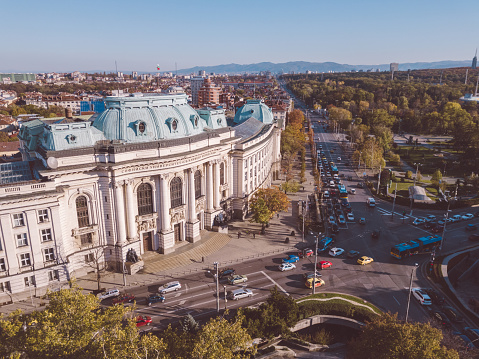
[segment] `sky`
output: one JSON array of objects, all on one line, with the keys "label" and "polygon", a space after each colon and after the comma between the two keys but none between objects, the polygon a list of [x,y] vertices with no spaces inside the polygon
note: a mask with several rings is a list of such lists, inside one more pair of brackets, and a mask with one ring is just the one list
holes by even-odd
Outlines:
[{"label": "sky", "polygon": [[248,64],[262,62],[280,63],[289,61],[332,62],[356,65],[374,65],[395,62],[427,62],[447,60],[471,60],[479,43],[475,27],[479,13],[479,1],[459,2],[447,0],[296,0],[292,1],[274,0],[175,0],[94,0],[73,1],[65,0],[0,0],[0,34],[0,72],[20,72],[115,71],[115,60],[119,71],[140,71],[155,72],[157,63],[163,71],[185,68],[226,64]]}]

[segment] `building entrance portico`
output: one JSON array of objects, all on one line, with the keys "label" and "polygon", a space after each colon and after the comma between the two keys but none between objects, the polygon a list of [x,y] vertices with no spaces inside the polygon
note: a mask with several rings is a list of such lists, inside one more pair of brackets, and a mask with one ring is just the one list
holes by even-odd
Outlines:
[{"label": "building entrance portico", "polygon": [[143,238],[143,245],[144,251],[152,251],[153,249],[153,240],[154,236],[152,231],[148,232],[146,232],[142,234]]}]

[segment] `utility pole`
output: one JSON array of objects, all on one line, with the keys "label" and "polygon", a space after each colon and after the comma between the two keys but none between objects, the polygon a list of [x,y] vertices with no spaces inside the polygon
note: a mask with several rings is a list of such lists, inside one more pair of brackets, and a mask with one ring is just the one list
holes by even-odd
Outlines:
[{"label": "utility pole", "polygon": [[304,213],[305,203],[306,202],[302,201],[302,241],[304,244],[304,234],[305,218]]},{"label": "utility pole", "polygon": [[380,164],[380,168],[378,178],[378,182],[377,193],[379,196],[380,185],[381,173],[382,167]]},{"label": "utility pole", "polygon": [[214,262],[215,269],[215,273],[216,291],[216,308],[218,313],[220,312],[219,295],[219,264],[218,262]]},{"label": "utility pole", "polygon": [[448,205],[446,213],[444,217],[445,218],[443,228],[441,240],[440,247],[440,249],[441,251],[443,246],[445,234],[447,221],[448,219],[450,204],[450,199],[448,202]]},{"label": "utility pole", "polygon": [[395,187],[394,194],[393,204],[391,216],[391,221],[393,221],[394,213],[395,203],[396,199],[397,187],[397,182]]},{"label": "utility pole", "polygon": [[315,255],[314,272],[314,282],[312,288],[312,293],[314,296],[315,292],[315,286],[317,275],[316,277],[317,271],[317,254],[318,244],[319,238],[321,234],[321,232],[319,232],[317,238],[316,236],[315,251]]},{"label": "utility pole", "polygon": [[413,274],[415,269],[418,267],[418,263],[415,263],[415,267],[411,269],[410,283],[409,290],[408,300],[407,304],[407,308],[405,321],[407,324],[408,318],[409,309],[410,305],[410,301],[412,289]]},{"label": "utility pole", "polygon": [[225,312],[227,309],[227,295],[226,286],[222,286],[224,287],[224,303],[225,301],[224,305],[225,309],[224,307]]}]

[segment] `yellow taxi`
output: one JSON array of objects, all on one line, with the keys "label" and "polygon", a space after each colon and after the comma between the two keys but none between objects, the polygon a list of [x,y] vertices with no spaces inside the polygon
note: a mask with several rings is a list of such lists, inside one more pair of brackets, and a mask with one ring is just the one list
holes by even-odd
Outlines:
[{"label": "yellow taxi", "polygon": [[357,260],[357,263],[361,265],[365,265],[373,262],[374,261],[373,258],[365,256],[363,256]]},{"label": "yellow taxi", "polygon": [[[324,285],[325,283],[323,279],[316,277],[315,287],[320,287]],[[312,288],[312,285],[315,278],[314,277],[306,280],[305,285],[308,288]]]}]

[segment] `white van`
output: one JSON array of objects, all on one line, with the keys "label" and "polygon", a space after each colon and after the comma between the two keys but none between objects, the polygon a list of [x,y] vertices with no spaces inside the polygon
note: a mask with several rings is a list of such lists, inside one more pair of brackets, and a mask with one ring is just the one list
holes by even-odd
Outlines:
[{"label": "white van", "polygon": [[354,188],[350,188],[350,194],[355,195],[356,194],[356,190]]},{"label": "white van", "polygon": [[375,207],[376,203],[374,198],[369,198],[368,197],[367,202],[370,207]]}]

